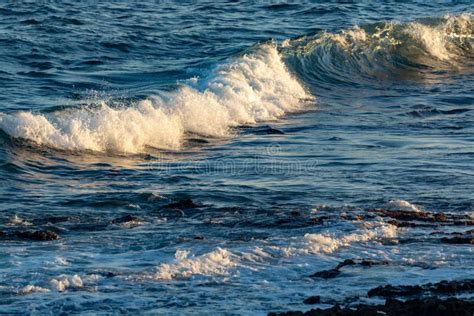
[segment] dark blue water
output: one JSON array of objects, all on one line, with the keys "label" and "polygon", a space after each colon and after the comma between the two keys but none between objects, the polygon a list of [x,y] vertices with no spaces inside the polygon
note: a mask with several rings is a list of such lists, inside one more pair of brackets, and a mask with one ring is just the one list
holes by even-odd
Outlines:
[{"label": "dark blue water", "polygon": [[[260,314],[291,309],[308,309],[301,301],[309,295],[321,295],[323,301],[343,303],[357,295],[362,302],[368,289],[387,283],[414,283],[473,277],[473,246],[441,244],[429,236],[433,231],[460,232],[467,227],[443,225],[432,229],[397,227],[368,211],[375,208],[438,212],[473,218],[474,206],[474,62],[472,5],[471,1],[413,2],[381,2],[284,3],[208,2],[174,3],[122,1],[92,2],[6,1],[0,5],[0,313],[123,313],[127,312]],[[315,280],[307,277],[313,272],[329,268],[347,258],[387,259],[391,265],[367,270],[356,268],[333,280]],[[60,239],[39,242],[20,234],[40,230],[54,231]]]}]

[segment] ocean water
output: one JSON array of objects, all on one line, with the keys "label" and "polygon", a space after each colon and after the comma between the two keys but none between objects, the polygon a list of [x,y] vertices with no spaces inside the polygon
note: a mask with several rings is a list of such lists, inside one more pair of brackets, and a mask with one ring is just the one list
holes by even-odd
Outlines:
[{"label": "ocean water", "polygon": [[[386,284],[416,284],[474,277],[473,246],[438,243],[437,237],[473,228],[456,225],[398,227],[372,209],[439,212],[465,218],[474,217],[474,25],[472,1],[354,2],[256,2],[66,1],[5,1],[0,4],[0,232],[0,314],[116,313],[217,314],[257,314],[294,309],[309,310],[302,302],[308,295],[320,295],[323,304],[378,301],[366,297],[367,289]],[[390,265],[347,268],[336,279],[310,279],[311,273],[331,268],[346,259],[388,260]],[[46,230],[58,233],[59,240],[39,241],[11,237],[19,232]]]}]

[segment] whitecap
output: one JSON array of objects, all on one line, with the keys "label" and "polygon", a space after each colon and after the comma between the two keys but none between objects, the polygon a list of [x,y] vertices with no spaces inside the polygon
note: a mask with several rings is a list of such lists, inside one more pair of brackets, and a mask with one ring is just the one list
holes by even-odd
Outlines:
[{"label": "whitecap", "polygon": [[49,289],[38,286],[32,285],[28,285],[26,286],[25,286],[18,291],[18,293],[22,295],[26,295],[34,293],[46,293],[51,291]]},{"label": "whitecap", "polygon": [[422,209],[415,205],[407,201],[399,199],[395,200],[391,200],[383,207],[387,209],[387,210],[394,211],[399,211],[418,212],[422,212]]},{"label": "whitecap", "polygon": [[277,119],[288,113],[301,109],[305,100],[311,98],[300,83],[290,74],[278,53],[276,44],[262,44],[252,52],[219,65],[207,78],[199,79],[195,78],[192,84],[184,85],[176,91],[158,96],[152,96],[129,107],[113,107],[104,100],[94,107],[64,110],[51,113],[18,112],[11,114],[0,114],[0,128],[12,137],[29,140],[37,144],[68,150],[83,150],[137,153],[145,151],[147,147],[161,148],[177,150],[181,147],[187,132],[212,137],[225,137],[230,135],[230,128],[244,124],[250,124]]}]

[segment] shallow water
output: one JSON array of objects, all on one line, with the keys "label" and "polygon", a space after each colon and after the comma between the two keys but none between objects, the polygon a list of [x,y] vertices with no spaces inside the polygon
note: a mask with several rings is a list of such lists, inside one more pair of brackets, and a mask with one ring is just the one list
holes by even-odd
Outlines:
[{"label": "shallow water", "polygon": [[[59,241],[35,241],[11,238],[0,239],[0,313],[121,312],[205,313],[214,312],[245,314],[310,308],[301,302],[309,295],[321,295],[323,303],[373,301],[365,297],[368,289],[388,283],[415,284],[474,277],[472,245],[439,244],[437,237],[470,228],[446,224],[424,227],[397,227],[368,211],[378,208],[439,212],[472,218],[474,209],[474,128],[473,22],[471,1],[443,2],[437,4],[385,2],[376,6],[372,2],[315,4],[261,4],[241,3],[157,4],[153,2],[41,2],[37,4],[20,1],[0,4],[0,184],[0,230],[10,236],[19,231],[50,230],[59,233]],[[388,260],[388,266],[346,268],[338,278],[324,280],[307,277],[312,273],[331,268],[346,258]]]}]

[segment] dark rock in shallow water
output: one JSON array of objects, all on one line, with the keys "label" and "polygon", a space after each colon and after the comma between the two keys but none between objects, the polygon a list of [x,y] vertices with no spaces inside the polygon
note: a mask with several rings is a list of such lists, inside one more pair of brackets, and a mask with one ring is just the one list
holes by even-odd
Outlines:
[{"label": "dark rock in shallow water", "polygon": [[351,259],[347,259],[337,265],[335,269],[337,269],[337,270],[345,266],[350,265],[354,265],[357,263],[353,260]]},{"label": "dark rock in shallow water", "polygon": [[444,300],[436,298],[430,298],[421,300],[419,299],[404,301],[395,300],[391,299],[387,300],[382,309],[388,316],[397,315],[415,316],[426,315],[434,316],[449,315],[453,316],[456,315],[472,315],[474,312],[474,302],[455,298]]},{"label": "dark rock in shallow water", "polygon": [[274,224],[277,226],[281,226],[287,224],[289,224],[293,223],[292,219],[290,218],[281,218],[277,220],[276,220]]},{"label": "dark rock in shallow water", "polygon": [[422,285],[406,285],[394,286],[390,285],[380,286],[376,288],[372,289],[368,292],[368,296],[370,297],[374,296],[389,297],[410,296],[423,294],[425,293],[448,294],[457,294],[463,292],[470,292],[474,291],[474,279],[467,279],[469,280],[455,281],[442,281],[434,284],[430,283]]},{"label": "dark rock in shallow water", "polygon": [[87,273],[89,275],[95,275],[93,274],[99,275],[104,277],[109,278],[115,277],[119,275],[118,273],[110,271],[96,271]]},{"label": "dark rock in shallow water", "polygon": [[315,278],[322,278],[327,279],[334,278],[340,274],[342,272],[338,269],[329,269],[331,270],[326,270],[317,272],[311,275],[310,276],[310,277]]},{"label": "dark rock in shallow water", "polygon": [[446,222],[455,223],[456,221],[460,221],[463,223],[468,223],[471,221],[467,215],[460,215],[444,213],[436,213],[421,211],[416,212],[412,211],[398,210],[374,209],[376,210],[369,210],[369,212],[374,213],[381,216],[389,217],[393,219],[407,221],[414,221],[437,222]]},{"label": "dark rock in shallow water", "polygon": [[320,303],[320,296],[311,296],[307,298],[302,302],[305,304],[311,305],[312,304],[316,304]]},{"label": "dark rock in shallow water", "polygon": [[454,225],[459,226],[474,226],[474,220],[467,220],[461,221],[463,220],[456,220],[458,221],[454,221],[450,224]]},{"label": "dark rock in shallow water", "polygon": [[474,244],[474,230],[470,230],[463,233],[453,233],[451,234],[456,236],[454,237],[447,237],[441,238],[441,242],[445,243],[454,244]]},{"label": "dark rock in shallow water", "polygon": [[418,285],[412,286],[398,286],[386,285],[384,286],[380,286],[376,288],[369,290],[368,295],[369,297],[378,296],[386,297],[399,296],[410,296],[419,294],[423,292],[423,288],[422,287]]},{"label": "dark rock in shallow water", "polygon": [[433,220],[438,222],[442,222],[447,221],[447,216],[443,213],[437,213],[433,215]]},{"label": "dark rock in shallow water", "polygon": [[191,199],[187,198],[189,199],[183,199],[176,202],[174,202],[164,206],[164,208],[175,209],[188,209],[197,208],[198,206],[198,205],[194,203]]},{"label": "dark rock in shallow water", "polygon": [[434,216],[430,213],[426,212],[417,212],[409,211],[397,210],[399,211],[389,210],[380,209],[378,210],[373,210],[371,211],[380,215],[388,217],[399,220],[411,221],[415,220],[424,221],[430,221],[434,220]]},{"label": "dark rock in shallow water", "polygon": [[67,216],[47,216],[37,219],[36,218],[33,222],[37,225],[48,224],[46,223],[56,224],[62,222],[67,222],[74,218]]},{"label": "dark rock in shallow water", "polygon": [[303,215],[300,211],[296,210],[291,210],[289,214],[293,216],[301,216]]},{"label": "dark rock in shallow water", "polygon": [[362,266],[367,267],[377,265],[387,265],[390,263],[387,261],[378,261],[366,260],[362,260],[359,264]]},{"label": "dark rock in shallow water", "polygon": [[390,220],[386,222],[397,227],[431,227],[435,226],[434,224],[420,223],[409,222],[405,221]]},{"label": "dark rock in shallow water", "polygon": [[310,275],[310,277],[314,277],[328,279],[337,277],[341,272],[340,269],[346,266],[358,265],[366,267],[368,267],[376,265],[387,265],[390,263],[386,261],[359,260],[347,259],[342,262],[338,264],[335,268],[328,270],[320,271]]},{"label": "dark rock in shallow water", "polygon": [[268,316],[294,316],[298,315],[311,316],[376,316],[384,315],[391,316],[442,316],[472,316],[474,312],[474,302],[455,298],[444,300],[436,298],[429,298],[425,299],[419,299],[402,301],[391,299],[387,299],[384,305],[370,305],[362,304],[352,307],[347,307],[341,308],[339,304],[327,309],[313,309],[306,312],[294,311],[279,313],[269,313]]},{"label": "dark rock in shallow water", "polygon": [[105,230],[109,228],[109,223],[107,222],[96,222],[94,223],[80,223],[73,225],[72,225],[68,228],[72,231],[86,231],[90,232],[97,231]]},{"label": "dark rock in shallow water", "polygon": [[43,231],[25,231],[17,232],[10,234],[6,235],[9,236],[15,237],[19,239],[23,239],[39,241],[48,241],[55,240],[59,239],[59,235],[52,231],[47,230]]},{"label": "dark rock in shallow water", "polygon": [[429,235],[442,235],[440,234],[455,236],[462,236],[466,235],[470,236],[470,235],[474,236],[474,229],[469,230],[464,232],[454,232],[448,233],[448,234],[443,231],[439,230],[431,232]]},{"label": "dark rock in shallow water", "polygon": [[122,217],[118,218],[117,218],[113,220],[112,221],[113,224],[132,223],[135,222],[140,222],[140,218],[137,217],[129,214]]},{"label": "dark rock in shallow water", "polygon": [[419,212],[400,210],[396,210],[377,209],[373,210],[369,210],[369,212],[382,216],[392,218],[387,222],[398,227],[420,227],[439,226],[440,224],[447,225],[445,224],[460,226],[467,226],[474,225],[474,221],[466,215],[451,214],[445,213],[435,213],[420,211]]},{"label": "dark rock in shallow water", "polygon": [[111,278],[116,276],[119,274],[112,272],[106,272],[108,273],[104,273],[103,276],[109,278]]},{"label": "dark rock in shallow water", "polygon": [[322,224],[324,223],[324,218],[318,217],[320,218],[316,217],[313,217],[311,218],[307,221],[304,223],[309,226],[313,225]]},{"label": "dark rock in shallow water", "polygon": [[474,244],[474,236],[470,237],[457,237],[447,238],[443,238],[440,240],[444,243],[455,244]]}]

